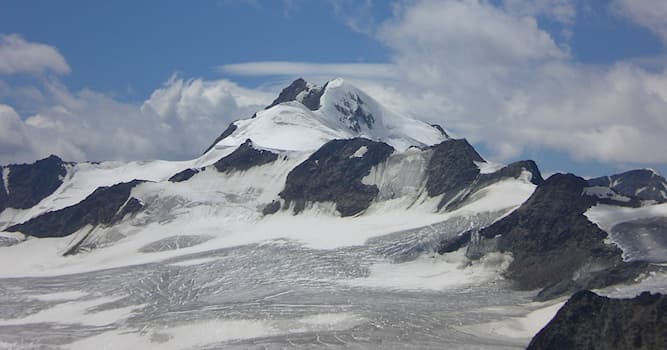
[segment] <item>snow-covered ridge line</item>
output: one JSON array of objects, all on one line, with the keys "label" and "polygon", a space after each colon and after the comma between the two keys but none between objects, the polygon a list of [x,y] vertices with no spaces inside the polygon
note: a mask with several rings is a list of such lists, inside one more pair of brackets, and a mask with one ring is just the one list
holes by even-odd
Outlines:
[{"label": "snow-covered ridge line", "polygon": [[384,142],[399,150],[404,150],[412,146],[428,146],[447,140],[446,132],[440,131],[438,127],[397,114],[383,107],[371,97],[342,79],[338,78],[328,82],[320,88],[298,79],[285,89],[276,100],[264,110],[257,112],[252,118],[235,121],[221,137],[213,148],[237,146],[247,139],[251,139],[260,147],[285,150],[314,151],[329,140],[361,137]]}]

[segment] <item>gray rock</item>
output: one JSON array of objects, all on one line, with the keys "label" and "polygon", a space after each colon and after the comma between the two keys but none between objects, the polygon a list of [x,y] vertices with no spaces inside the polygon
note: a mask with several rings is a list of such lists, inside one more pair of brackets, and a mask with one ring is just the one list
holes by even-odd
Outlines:
[{"label": "gray rock", "polygon": [[[335,202],[337,211],[343,216],[355,215],[368,208],[371,202],[378,194],[378,186],[362,184],[361,180],[370,173],[371,168],[387,159],[394,149],[385,143],[372,141],[364,138],[353,138],[353,139],[329,141],[302,163],[297,166],[288,174],[284,190],[279,194],[286,202],[287,207],[293,202],[295,203],[294,213],[299,213],[304,209],[307,202]],[[366,147],[367,151],[360,157],[352,156],[362,147]]]},{"label": "gray rock", "polygon": [[653,201],[659,203],[663,203],[667,201],[667,182],[664,177],[649,169],[636,169],[619,174],[591,179],[588,182],[589,186],[596,186],[607,187],[620,195],[631,199],[630,203],[624,202],[609,200],[611,204],[631,206],[640,206],[642,201]]},{"label": "gray rock", "polygon": [[453,252],[458,250],[465,246],[470,242],[471,238],[471,231],[467,231],[459,235],[441,241],[437,249],[437,254],[443,254]]},{"label": "gray rock", "polygon": [[350,129],[356,132],[360,132],[362,129],[362,125],[364,125],[369,129],[373,128],[375,121],[375,117],[369,112],[365,106],[365,102],[356,94],[351,94],[333,106],[342,114],[341,121],[345,122]]},{"label": "gray rock", "polygon": [[473,194],[482,189],[493,184],[508,178],[519,178],[525,170],[531,174],[531,182],[536,185],[539,185],[544,182],[541,174],[535,162],[531,160],[526,160],[513,163],[502,168],[494,173],[480,174],[466,187],[459,188],[452,191],[458,193],[458,196],[448,201],[446,208],[448,212],[459,208],[468,202]]},{"label": "gray rock", "polygon": [[438,124],[431,124],[432,127],[438,130],[441,134],[447,138],[449,138],[449,136],[442,126],[441,126]]},{"label": "gray rock", "polygon": [[632,299],[612,299],[598,295],[589,291],[580,291],[572,296],[558,312],[554,318],[533,338],[527,349],[534,350],[589,349],[594,350],[601,349],[667,349],[667,296],[645,292]]},{"label": "gray rock", "polygon": [[199,170],[190,168],[188,168],[174,175],[167,180],[175,183],[179,182],[183,182],[188,180],[194,176],[195,174],[199,173]]},{"label": "gray rock", "polygon": [[320,88],[313,88],[308,90],[308,91],[302,99],[302,104],[308,108],[313,111],[318,110],[321,106],[321,98],[326,90],[328,83],[324,83],[326,84]]},{"label": "gray rock", "polygon": [[253,167],[273,162],[278,158],[278,155],[266,150],[259,150],[253,147],[253,142],[248,138],[243,144],[238,147],[235,151],[217,161],[213,166],[220,172],[244,171]]},{"label": "gray rock", "polygon": [[262,211],[263,215],[269,215],[274,214],[280,210],[281,206],[281,205],[280,201],[275,201],[275,200],[265,206]]},{"label": "gray rock", "polygon": [[426,170],[427,181],[426,188],[428,195],[432,197],[445,194],[442,200],[439,204],[439,208],[443,207],[463,190],[470,187],[478,177],[481,172],[474,162],[484,162],[484,160],[465,139],[451,139],[431,147],[433,153]]},{"label": "gray rock", "polygon": [[575,272],[579,274],[582,281],[598,271],[622,264],[621,250],[616,247],[603,243],[608,234],[584,217],[584,212],[597,202],[594,198],[581,195],[587,184],[586,180],[571,174],[556,174],[545,181],[522,206],[509,215],[479,232],[481,237],[488,240],[498,236],[498,249],[503,252],[511,252],[514,258],[506,273],[507,277],[513,280],[518,288],[527,290],[541,288],[572,279],[576,281]]},{"label": "gray rock", "polygon": [[45,213],[26,222],[9,227],[4,231],[17,232],[36,237],[62,237],[70,235],[87,225],[97,226],[101,224],[109,226],[115,224],[127,215],[138,212],[143,206],[139,200],[130,196],[131,189],[145,181],[135,180],[127,183],[122,183],[107,187],[100,187],[82,201],[72,206],[55,211]]},{"label": "gray rock", "polygon": [[224,139],[231,135],[236,131],[238,127],[232,122],[223,132],[220,136],[218,136],[210,146],[203,152],[204,154],[208,152],[210,150],[217,144]]},{"label": "gray rock", "polygon": [[58,156],[52,155],[44,159],[39,160],[31,164],[20,164],[9,165],[4,167],[4,171],[9,171],[8,183],[4,185],[4,180],[0,180],[1,185],[0,189],[0,212],[8,207],[19,209],[24,209],[31,208],[45,198],[52,194],[63,183],[62,180],[67,173],[65,163]]},{"label": "gray rock", "polygon": [[297,96],[302,92],[308,90],[307,82],[303,78],[299,78],[294,80],[291,84],[282,90],[277,98],[269,105],[264,109],[268,109],[281,103],[293,101],[296,101]]}]

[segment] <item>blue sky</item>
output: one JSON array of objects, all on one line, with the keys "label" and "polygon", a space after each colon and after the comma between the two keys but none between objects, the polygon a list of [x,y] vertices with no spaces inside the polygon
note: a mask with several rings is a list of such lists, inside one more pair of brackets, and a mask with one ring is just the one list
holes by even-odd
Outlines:
[{"label": "blue sky", "polygon": [[[341,74],[392,108],[431,122],[438,122],[458,136],[469,138],[487,158],[504,162],[531,157],[548,171],[570,171],[591,177],[634,167],[652,167],[667,173],[667,156],[656,150],[667,148],[663,135],[667,130],[667,51],[667,4],[660,0],[623,0],[601,1],[561,0],[323,1],[220,1],[188,2],[166,1],[66,2],[4,1],[0,5],[0,114],[0,163],[32,160],[54,152],[73,160],[132,159],[184,159],[195,155],[231,121],[247,115],[273,97],[283,84],[300,75],[320,83]],[[15,64],[2,67],[2,57],[20,51],[22,55]]]},{"label": "blue sky", "polygon": [[[72,89],[90,88],[141,101],[175,72],[187,77],[217,78],[223,76],[215,70],[218,65],[254,61],[301,61],[326,63],[347,62],[383,62],[389,60],[389,50],[371,37],[351,30],[332,6],[323,1],[282,2],[278,1],[249,2],[243,1],[199,1],[188,3],[173,1],[124,1],[106,2],[84,1],[65,1],[69,6],[54,2],[5,1],[0,12],[0,33],[18,33],[30,41],[46,43],[57,48],[72,68],[72,73],[62,79]],[[264,83],[263,78],[236,77],[238,82],[250,86]],[[373,7],[374,15],[385,17],[389,15],[389,5]]]}]

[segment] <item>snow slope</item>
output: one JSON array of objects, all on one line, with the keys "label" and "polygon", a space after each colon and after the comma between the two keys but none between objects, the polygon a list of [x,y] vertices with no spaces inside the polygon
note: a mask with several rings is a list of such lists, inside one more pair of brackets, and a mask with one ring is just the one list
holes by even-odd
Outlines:
[{"label": "snow slope", "polygon": [[232,134],[219,142],[211,151],[223,147],[238,146],[249,138],[258,146],[271,149],[309,151],[315,150],[325,142],[334,139],[342,139],[356,137],[363,137],[387,143],[399,150],[404,150],[412,146],[423,146],[437,144],[449,138],[429,124],[397,114],[380,105],[377,101],[352,85],[339,78],[328,82],[320,101],[320,108],[314,111],[298,101],[284,102],[257,113],[255,117],[234,122],[237,128]]}]

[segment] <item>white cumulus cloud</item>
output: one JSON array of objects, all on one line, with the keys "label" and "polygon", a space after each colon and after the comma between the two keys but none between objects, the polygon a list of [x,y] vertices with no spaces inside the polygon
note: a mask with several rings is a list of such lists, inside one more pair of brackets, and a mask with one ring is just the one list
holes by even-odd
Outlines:
[{"label": "white cumulus cloud", "polygon": [[48,81],[43,88],[47,100],[35,115],[25,116],[23,121],[12,107],[0,104],[0,163],[31,161],[54,153],[68,160],[82,161],[88,160],[189,159],[198,156],[233,120],[248,117],[271,101],[273,94],[246,89],[226,80],[207,81],[200,79],[185,80],[174,77],[157,90],[141,105],[119,102],[108,95],[87,89],[73,93],[56,81]]},{"label": "white cumulus cloud", "polygon": [[70,68],[66,61],[56,48],[44,44],[29,42],[17,34],[0,34],[0,74],[8,74],[27,73],[36,74],[49,71],[59,74],[66,74],[70,72]]}]

